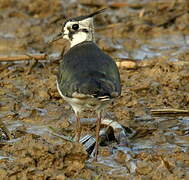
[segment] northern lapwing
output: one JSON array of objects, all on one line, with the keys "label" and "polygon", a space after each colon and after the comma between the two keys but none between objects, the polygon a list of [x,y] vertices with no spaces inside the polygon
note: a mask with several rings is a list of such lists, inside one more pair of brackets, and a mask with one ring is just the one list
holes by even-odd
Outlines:
[{"label": "northern lapwing", "polygon": [[95,15],[99,14],[105,10],[103,9],[91,14],[68,19],[62,26],[62,31],[59,35],[63,38],[69,40],[70,44],[70,48],[64,55],[61,61],[59,69],[59,73],[57,79],[57,88],[59,92],[63,99],[69,103],[73,109],[75,113],[77,122],[76,125],[76,133],[77,141],[79,142],[81,133],[81,129],[80,116],[82,112],[88,109],[95,111],[97,115],[96,132],[95,156],[95,160],[97,160],[98,147],[99,139],[99,132],[101,123],[102,113],[105,108],[111,103],[114,98],[118,97],[121,93],[120,79],[120,75],[118,69],[114,60],[100,49],[95,42],[94,33],[94,29],[93,20]]}]

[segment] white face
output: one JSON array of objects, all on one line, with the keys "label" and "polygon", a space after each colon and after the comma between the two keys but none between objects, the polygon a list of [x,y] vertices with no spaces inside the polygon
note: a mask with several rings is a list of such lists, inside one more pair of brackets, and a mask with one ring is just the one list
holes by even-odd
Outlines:
[{"label": "white face", "polygon": [[81,21],[68,21],[65,25],[63,30],[64,32],[63,38],[68,39],[70,42],[72,47],[82,42],[87,41],[94,41],[93,33],[94,34],[93,18],[88,18]]}]

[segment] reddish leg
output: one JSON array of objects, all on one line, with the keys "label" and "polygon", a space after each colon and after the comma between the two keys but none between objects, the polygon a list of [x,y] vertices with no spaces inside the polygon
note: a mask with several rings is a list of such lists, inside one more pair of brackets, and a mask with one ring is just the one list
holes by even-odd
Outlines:
[{"label": "reddish leg", "polygon": [[76,139],[78,143],[80,140],[81,132],[82,128],[81,130],[81,124],[79,114],[78,112],[76,115],[77,124],[76,122]]},{"label": "reddish leg", "polygon": [[101,121],[101,112],[102,111],[98,112],[98,117],[96,127],[96,138],[95,151],[95,155],[94,160],[97,161],[98,150],[99,144],[99,136]]}]

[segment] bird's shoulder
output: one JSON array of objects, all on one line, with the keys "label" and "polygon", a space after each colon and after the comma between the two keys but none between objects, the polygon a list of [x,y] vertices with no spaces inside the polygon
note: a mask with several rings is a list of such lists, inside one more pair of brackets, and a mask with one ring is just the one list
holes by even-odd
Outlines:
[{"label": "bird's shoulder", "polygon": [[101,59],[108,60],[112,60],[112,58],[103,52],[97,45],[97,44],[91,41],[85,41],[87,42],[83,42],[69,49],[65,55],[64,54],[63,60],[72,59],[76,59],[81,58],[80,61],[84,60],[93,61],[91,60],[96,61]]},{"label": "bird's shoulder", "polygon": [[108,55],[99,48],[94,42],[88,41],[89,42],[84,42],[77,45],[71,48],[64,56],[62,61],[61,62],[61,66],[59,66],[63,69],[74,69],[77,71],[81,71],[85,66],[85,71],[87,68],[90,72],[92,68],[93,69],[107,71],[105,70],[111,69],[116,71],[117,67],[114,60]]}]

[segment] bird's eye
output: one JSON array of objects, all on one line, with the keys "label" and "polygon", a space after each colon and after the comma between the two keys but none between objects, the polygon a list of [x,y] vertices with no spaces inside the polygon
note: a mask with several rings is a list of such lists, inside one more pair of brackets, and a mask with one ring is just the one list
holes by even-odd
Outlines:
[{"label": "bird's eye", "polygon": [[79,25],[77,24],[73,24],[72,27],[73,30],[78,30],[79,29]]}]

